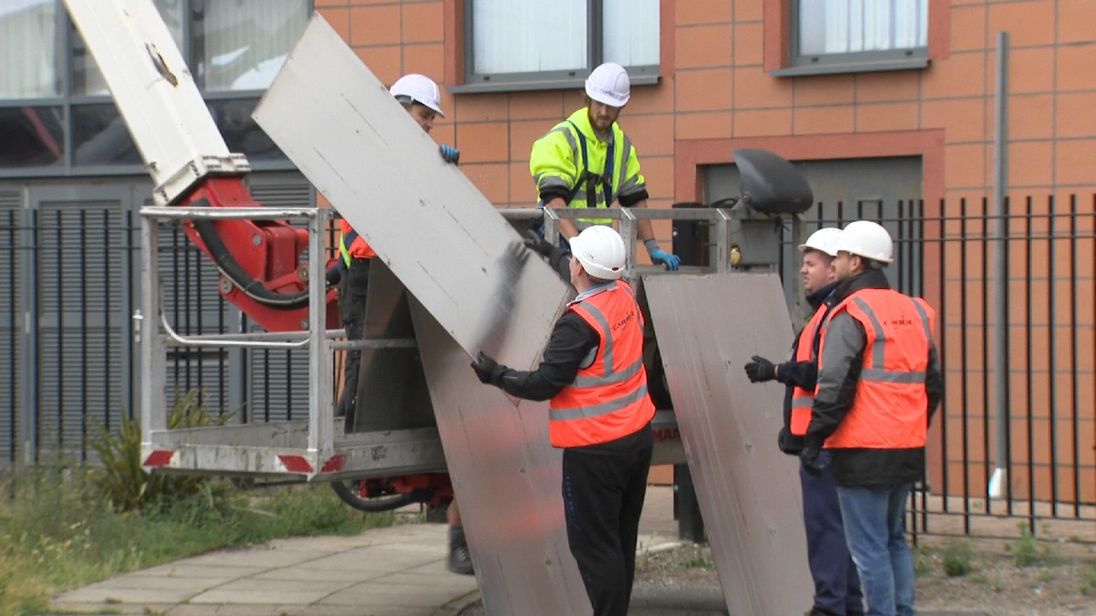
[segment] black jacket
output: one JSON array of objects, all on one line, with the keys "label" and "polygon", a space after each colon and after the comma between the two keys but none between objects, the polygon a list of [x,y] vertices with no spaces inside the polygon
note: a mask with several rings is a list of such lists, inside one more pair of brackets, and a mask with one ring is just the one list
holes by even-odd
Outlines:
[{"label": "black jacket", "polygon": [[[804,447],[821,447],[823,443],[837,428],[852,407],[863,362],[864,343],[866,334],[858,321],[850,317],[840,325],[835,318],[827,329],[827,349],[823,364],[824,372],[818,377],[819,391],[812,409],[812,419],[805,438]],[[854,487],[885,487],[914,482],[923,478],[925,469],[925,455],[923,447],[903,449],[882,449],[848,448],[833,449],[833,472],[835,481],[839,486]],[[890,287],[882,270],[873,269],[841,282],[827,301],[830,306],[835,306],[852,294],[863,289],[886,289]],[[928,363],[925,382],[928,400],[927,416],[930,421],[942,397],[943,383],[938,364],[935,346],[930,339]],[[830,338],[839,336],[840,329],[851,326],[852,338],[859,340],[859,350],[844,361],[830,361],[831,339],[836,349],[845,341]]]},{"label": "black jacket", "polygon": [[[817,371],[817,361],[797,362],[796,358],[801,332],[795,336],[791,351],[791,360],[778,366],[776,380],[787,385],[783,409],[783,424],[778,435],[778,446],[783,453],[797,456],[803,447],[803,437],[794,435],[790,431],[791,412],[794,388],[798,386],[811,391],[816,386]],[[805,297],[811,309],[811,317],[835,288],[837,283],[833,283]],[[819,345],[821,328],[818,328],[812,340],[812,357],[816,357]],[[828,310],[831,304],[826,304]]]}]

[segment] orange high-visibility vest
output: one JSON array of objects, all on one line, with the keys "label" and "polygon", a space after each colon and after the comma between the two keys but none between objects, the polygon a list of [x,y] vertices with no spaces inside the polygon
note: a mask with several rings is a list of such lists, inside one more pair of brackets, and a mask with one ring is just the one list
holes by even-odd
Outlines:
[{"label": "orange high-visibility vest", "polygon": [[614,285],[568,307],[586,321],[599,335],[599,344],[595,358],[589,366],[579,370],[573,383],[565,387],[549,403],[549,427],[551,444],[556,447],[579,447],[612,441],[637,432],[650,422],[656,410],[647,393],[646,373],[643,363],[643,318],[631,287],[626,282],[617,281]]},{"label": "orange high-visibility vest", "polygon": [[[928,398],[925,384],[935,313],[922,298],[912,298],[890,289],[865,289],[852,294],[830,312],[827,323],[837,315],[846,312],[862,324],[867,335],[861,370],[852,407],[836,430],[825,442],[825,448],[898,449],[924,447],[927,438],[928,416]],[[819,349],[819,368],[821,372],[824,353]]]},{"label": "orange high-visibility vest", "polygon": [[[814,399],[814,390],[808,390],[796,385],[792,394],[789,430],[792,435],[802,436],[806,434],[811,418],[811,411]],[[816,361],[813,351],[815,336],[822,324],[827,314],[827,307],[824,303],[819,306],[801,332],[798,340],[794,361],[799,362]]]},{"label": "orange high-visibility vest", "polygon": [[345,265],[349,267],[352,259],[367,259],[372,258],[377,255],[370,246],[352,227],[346,219],[339,219],[340,231],[339,246],[340,254]]}]

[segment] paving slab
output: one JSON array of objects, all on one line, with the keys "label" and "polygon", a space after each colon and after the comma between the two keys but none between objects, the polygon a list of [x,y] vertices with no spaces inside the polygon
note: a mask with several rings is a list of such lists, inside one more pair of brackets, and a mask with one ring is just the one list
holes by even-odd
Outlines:
[{"label": "paving slab", "polygon": [[446,568],[447,530],[445,524],[416,524],[370,529],[355,537],[322,537],[281,540],[250,548],[219,551],[161,565],[102,581],[58,595],[50,605],[55,610],[78,614],[170,614],[174,616],[218,616],[224,614],[251,616],[371,614],[456,614],[469,596],[478,597],[475,577],[451,574]]}]

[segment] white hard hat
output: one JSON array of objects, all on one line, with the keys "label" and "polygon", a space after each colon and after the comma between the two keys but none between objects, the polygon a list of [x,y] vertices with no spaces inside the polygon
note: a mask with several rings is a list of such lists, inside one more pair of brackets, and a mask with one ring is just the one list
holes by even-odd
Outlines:
[{"label": "white hard hat", "polygon": [[799,245],[798,249],[804,252],[808,250],[816,250],[825,254],[831,257],[835,257],[837,253],[836,245],[837,240],[841,233],[841,229],[834,227],[819,229],[810,235],[804,244]]},{"label": "white hard hat", "polygon": [[624,243],[619,233],[609,226],[595,225],[586,229],[570,240],[571,251],[574,257],[578,259],[583,268],[590,276],[605,280],[615,280],[621,278],[624,272],[625,260],[625,248]]},{"label": "white hard hat", "polygon": [[630,79],[625,69],[619,64],[608,62],[600,65],[593,70],[585,82],[585,93],[593,100],[615,107],[623,107],[630,100]]},{"label": "white hard hat", "polygon": [[885,228],[875,222],[864,220],[860,220],[848,224],[841,232],[835,243],[835,250],[845,252],[883,263],[891,263],[893,259],[893,243],[890,235]]},{"label": "white hard hat", "polygon": [[412,73],[405,75],[397,80],[389,90],[393,97],[405,97],[429,108],[441,116],[446,117],[440,106],[440,89],[434,81],[424,75]]}]

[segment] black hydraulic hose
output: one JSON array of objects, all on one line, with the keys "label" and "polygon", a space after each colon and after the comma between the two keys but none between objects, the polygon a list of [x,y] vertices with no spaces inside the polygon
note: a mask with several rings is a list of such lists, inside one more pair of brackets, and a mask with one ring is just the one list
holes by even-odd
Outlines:
[{"label": "black hydraulic hose", "polygon": [[[208,250],[218,270],[246,295],[263,305],[278,309],[291,310],[307,306],[309,299],[308,289],[292,294],[279,293],[268,289],[259,281],[250,276],[241,266],[224,244],[216,230],[214,222],[208,219],[194,219],[191,223]],[[328,268],[325,278],[328,286],[336,284],[341,276],[338,264]],[[203,199],[190,204],[195,207],[209,207],[209,202]]]}]

